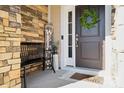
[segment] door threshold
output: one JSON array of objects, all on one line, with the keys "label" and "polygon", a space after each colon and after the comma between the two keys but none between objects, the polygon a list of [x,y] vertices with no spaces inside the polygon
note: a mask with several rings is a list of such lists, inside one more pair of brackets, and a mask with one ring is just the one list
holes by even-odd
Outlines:
[{"label": "door threshold", "polygon": [[75,72],[76,74],[76,72],[89,75],[93,75],[104,76],[105,74],[104,75],[105,71],[104,70],[94,69],[81,67],[69,67],[67,66],[62,69],[65,70],[72,72]]}]

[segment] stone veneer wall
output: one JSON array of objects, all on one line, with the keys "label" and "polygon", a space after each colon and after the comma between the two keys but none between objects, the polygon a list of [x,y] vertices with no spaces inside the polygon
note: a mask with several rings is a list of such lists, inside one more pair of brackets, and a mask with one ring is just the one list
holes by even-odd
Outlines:
[{"label": "stone veneer wall", "polygon": [[[21,70],[20,63],[21,65],[20,52],[20,43],[23,42],[44,42],[43,34],[44,26],[47,22],[47,14],[48,10],[47,6],[0,6],[0,88],[4,87],[6,88],[17,87],[21,87],[21,81],[20,74]],[[28,67],[30,68],[30,67],[35,65],[36,66],[41,65],[39,64],[35,64]],[[34,68],[29,71],[29,72],[37,69],[37,67]]]},{"label": "stone veneer wall", "polygon": [[3,87],[9,88],[12,87],[21,87],[20,72],[20,49],[21,35],[22,37],[21,32],[21,22],[20,7],[18,6],[0,6],[0,88]]},{"label": "stone veneer wall", "polygon": [[21,6],[21,10],[22,24],[22,29],[21,27],[22,35],[23,35],[22,42],[44,42],[44,26],[47,22],[47,18],[48,14],[47,16],[48,11],[48,7],[47,6],[43,6],[43,5],[41,6]]},{"label": "stone veneer wall", "polygon": [[[44,27],[47,22],[48,11],[48,7],[46,6],[32,6],[26,5],[28,6],[21,6],[21,17],[22,23],[21,32],[23,36],[21,42],[37,42],[44,43]],[[29,73],[36,70],[41,69],[42,69],[42,65],[43,67],[42,63],[35,63],[37,64],[33,63],[35,64],[31,64],[26,67],[27,71],[26,69],[26,72]]]}]

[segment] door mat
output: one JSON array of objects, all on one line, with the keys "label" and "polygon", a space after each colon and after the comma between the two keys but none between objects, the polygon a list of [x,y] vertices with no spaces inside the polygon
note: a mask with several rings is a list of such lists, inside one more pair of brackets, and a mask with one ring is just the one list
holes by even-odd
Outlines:
[{"label": "door mat", "polygon": [[92,75],[88,75],[79,73],[74,73],[70,78],[78,80],[82,80],[91,82],[101,84],[103,84],[104,80],[104,78],[102,77]]}]

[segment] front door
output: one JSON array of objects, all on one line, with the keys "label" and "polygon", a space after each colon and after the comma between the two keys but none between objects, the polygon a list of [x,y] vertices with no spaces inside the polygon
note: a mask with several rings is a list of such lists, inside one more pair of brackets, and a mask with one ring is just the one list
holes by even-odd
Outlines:
[{"label": "front door", "polygon": [[[103,42],[105,35],[104,37],[105,31],[105,6],[99,6],[101,5],[95,6],[96,5],[92,6],[94,5],[87,6],[83,5],[85,6],[76,6],[75,10],[76,14],[75,16],[76,20],[75,18],[76,26],[76,33],[75,37],[76,41],[76,66],[79,67],[83,67],[97,69],[103,69]],[[86,9],[95,9],[96,12],[99,17],[100,20],[93,28],[89,29],[84,29],[83,26],[80,25],[80,18],[83,13],[83,11]],[[89,20],[91,20],[90,18]]]}]

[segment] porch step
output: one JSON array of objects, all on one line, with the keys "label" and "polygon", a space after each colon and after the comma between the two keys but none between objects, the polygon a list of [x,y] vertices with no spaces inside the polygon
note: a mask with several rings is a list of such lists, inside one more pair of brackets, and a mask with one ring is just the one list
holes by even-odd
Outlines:
[{"label": "porch step", "polygon": [[93,75],[104,76],[105,74],[104,75],[104,70],[93,69],[80,67],[64,67],[63,69],[68,71],[76,73],[76,72],[89,75]]}]

